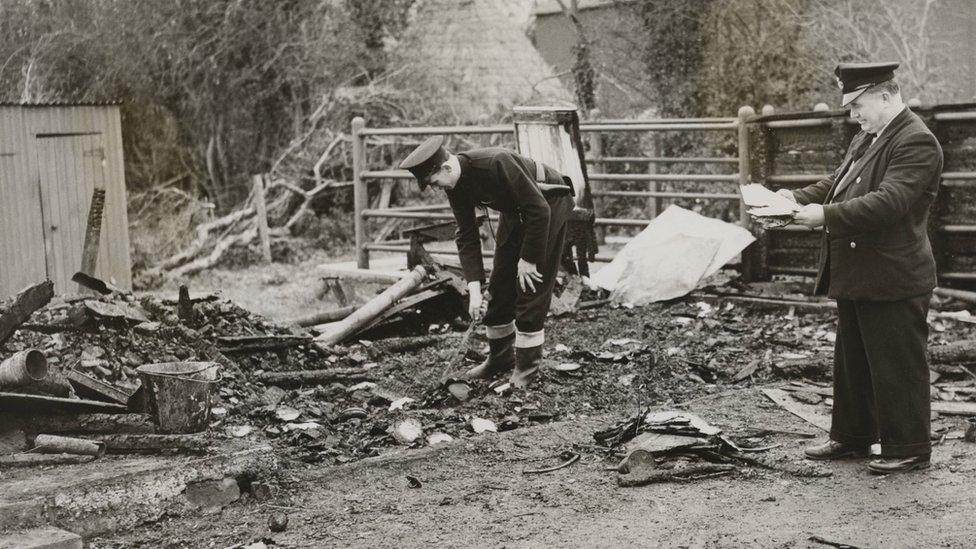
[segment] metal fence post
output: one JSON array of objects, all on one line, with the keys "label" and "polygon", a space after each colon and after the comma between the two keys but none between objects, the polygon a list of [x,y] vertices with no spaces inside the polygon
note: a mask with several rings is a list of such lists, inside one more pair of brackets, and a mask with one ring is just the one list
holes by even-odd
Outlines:
[{"label": "metal fence post", "polygon": [[[739,185],[746,185],[750,183],[751,169],[749,132],[747,122],[749,118],[755,115],[754,109],[749,106],[742,106],[738,112],[738,165]],[[740,196],[739,207],[739,212],[740,224],[744,227],[748,229],[750,225],[750,220],[746,210],[746,205]]]},{"label": "metal fence post", "polygon": [[355,243],[357,254],[357,266],[362,269],[369,269],[369,251],[366,247],[367,241],[367,221],[363,216],[363,212],[368,206],[368,190],[366,182],[361,176],[365,166],[365,143],[361,132],[365,126],[365,120],[361,117],[355,117],[352,122],[351,132],[352,136],[353,176],[354,204],[354,225]]}]

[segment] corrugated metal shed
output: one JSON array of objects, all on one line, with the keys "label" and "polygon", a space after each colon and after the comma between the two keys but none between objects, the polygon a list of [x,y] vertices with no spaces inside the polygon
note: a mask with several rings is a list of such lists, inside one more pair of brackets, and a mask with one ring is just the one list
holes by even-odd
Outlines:
[{"label": "corrugated metal shed", "polygon": [[50,277],[57,293],[74,293],[78,286],[69,281],[72,274],[80,269],[82,249],[91,197],[96,185],[106,188],[106,196],[97,264],[95,275],[123,288],[132,288],[120,117],[118,104],[20,104],[0,103],[0,297],[10,295],[31,284]]}]

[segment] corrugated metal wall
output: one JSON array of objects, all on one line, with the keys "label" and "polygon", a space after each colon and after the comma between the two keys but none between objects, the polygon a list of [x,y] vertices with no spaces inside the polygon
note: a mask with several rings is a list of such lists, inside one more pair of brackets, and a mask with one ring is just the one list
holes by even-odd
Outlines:
[{"label": "corrugated metal wall", "polygon": [[102,185],[107,190],[97,265],[95,275],[124,288],[131,288],[129,245],[119,109],[115,106],[0,106],[0,153],[7,147],[15,149],[17,162],[9,169],[5,168],[6,161],[0,157],[0,210],[2,233],[0,245],[0,295],[9,295],[48,276],[53,281],[57,293],[74,293],[78,287],[70,281],[71,275],[79,269],[89,206],[95,184]]}]

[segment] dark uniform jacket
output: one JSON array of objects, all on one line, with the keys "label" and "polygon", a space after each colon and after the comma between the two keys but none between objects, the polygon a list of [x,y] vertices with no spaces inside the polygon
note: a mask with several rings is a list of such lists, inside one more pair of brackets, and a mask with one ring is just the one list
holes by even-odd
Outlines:
[{"label": "dark uniform jacket", "polygon": [[820,182],[793,192],[798,204],[823,203],[825,220],[816,292],[835,298],[889,301],[922,295],[936,286],[936,265],[927,232],[928,213],[939,186],[943,162],[942,150],[936,138],[916,115],[906,108],[885,127],[876,142],[856,162],[851,156],[874,135],[862,132],[856,135],[841,166],[830,176]]},{"label": "dark uniform jacket", "polygon": [[[509,150],[500,148],[485,148],[458,153],[461,170],[460,178],[454,188],[446,192],[457,223],[456,240],[463,272],[467,281],[481,281],[485,279],[481,245],[476,218],[476,208],[487,207],[501,212],[503,223],[521,223],[523,232],[520,258],[539,266],[545,259],[550,210],[549,204],[536,182],[537,167],[535,161]],[[544,165],[546,184],[565,185],[560,173]]]}]

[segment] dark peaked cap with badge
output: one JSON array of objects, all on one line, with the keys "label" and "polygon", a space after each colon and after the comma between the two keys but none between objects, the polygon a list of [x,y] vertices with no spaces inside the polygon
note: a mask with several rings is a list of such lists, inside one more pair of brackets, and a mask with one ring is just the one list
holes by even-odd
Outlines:
[{"label": "dark peaked cap with badge", "polygon": [[427,178],[436,171],[439,166],[448,159],[448,152],[442,147],[444,140],[444,136],[434,136],[424,141],[400,163],[399,167],[410,171],[416,178],[422,191],[428,186]]},{"label": "dark peaked cap with badge", "polygon": [[872,86],[885,82],[894,78],[894,70],[899,67],[899,63],[840,63],[834,70],[839,85],[843,94],[841,106],[845,107],[860,96]]}]

